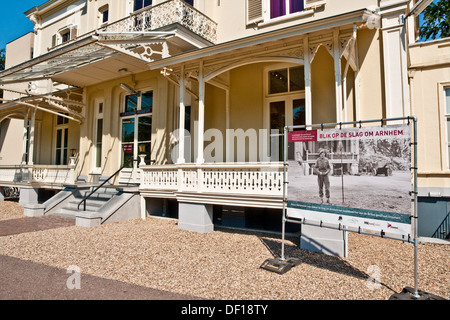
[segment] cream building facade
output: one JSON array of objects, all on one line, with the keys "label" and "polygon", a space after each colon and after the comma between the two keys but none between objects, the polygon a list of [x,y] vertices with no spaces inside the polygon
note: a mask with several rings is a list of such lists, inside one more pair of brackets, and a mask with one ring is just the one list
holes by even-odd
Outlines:
[{"label": "cream building facade", "polygon": [[[428,147],[430,153],[420,152],[419,165],[421,195],[425,200],[439,192],[440,201],[449,204],[448,166],[448,95],[449,77],[447,40],[429,44],[416,44],[415,1],[385,0],[336,1],[330,0],[171,0],[167,1],[147,0],[50,0],[25,12],[35,25],[32,43],[33,58],[15,62],[0,75],[0,83],[10,95],[0,107],[0,120],[22,122],[19,136],[5,139],[1,151],[0,182],[2,186],[17,186],[21,188],[21,199],[30,214],[72,214],[82,226],[116,221],[119,203],[127,203],[131,218],[156,214],[177,217],[181,228],[202,232],[212,231],[216,224],[279,230],[283,201],[283,179],[282,146],[274,147],[281,138],[285,125],[302,125],[417,116],[420,124],[419,148]],[[80,210],[81,194],[107,179],[109,203],[89,202],[87,211]],[[436,113],[434,118],[426,110],[421,93],[435,76],[434,72],[439,74],[430,108]],[[23,148],[17,157],[6,151],[12,140]],[[42,204],[40,190],[55,190],[55,196]],[[425,50],[437,50],[442,57],[436,63]],[[12,50],[23,51],[25,47],[17,42]],[[439,142],[433,139],[439,126]]]}]

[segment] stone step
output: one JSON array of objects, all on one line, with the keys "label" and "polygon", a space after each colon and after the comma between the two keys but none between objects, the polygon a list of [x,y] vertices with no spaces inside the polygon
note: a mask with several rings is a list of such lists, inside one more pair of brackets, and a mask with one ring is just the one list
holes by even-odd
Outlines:
[{"label": "stone step", "polygon": [[90,195],[90,190],[85,192],[81,193],[80,194],[75,196],[76,199],[81,201],[82,200],[87,196],[89,195],[88,201],[91,200],[107,201],[111,199],[113,197],[119,193],[116,190],[113,194],[113,192],[95,192],[94,194]]},{"label": "stone step", "polygon": [[[86,203],[86,209],[90,211],[97,211],[106,204],[109,200],[109,198],[107,201],[103,200],[94,200],[88,199]],[[78,205],[81,211],[84,207],[84,203],[80,203],[80,201],[71,201],[64,207],[67,209],[74,210],[78,210]]]}]

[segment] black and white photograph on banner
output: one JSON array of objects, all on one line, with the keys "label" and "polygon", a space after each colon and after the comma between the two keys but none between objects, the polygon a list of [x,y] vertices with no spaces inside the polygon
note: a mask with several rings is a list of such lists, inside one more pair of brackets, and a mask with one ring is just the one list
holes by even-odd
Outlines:
[{"label": "black and white photograph on banner", "polygon": [[411,223],[410,218],[412,207],[411,196],[412,186],[411,163],[411,131],[409,125],[386,125],[374,127],[361,127],[290,131],[288,141],[288,169],[287,208],[289,216],[345,225],[368,230],[405,235],[411,234]]}]

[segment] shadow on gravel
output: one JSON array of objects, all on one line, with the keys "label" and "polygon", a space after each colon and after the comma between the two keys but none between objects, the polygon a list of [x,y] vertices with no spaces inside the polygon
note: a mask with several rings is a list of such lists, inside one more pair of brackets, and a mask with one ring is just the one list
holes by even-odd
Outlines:
[{"label": "shadow on gravel", "polygon": [[[299,236],[286,235],[285,240],[285,258],[298,260],[300,264],[307,264],[315,267],[342,274],[365,280],[369,279],[371,277],[367,273],[354,267],[343,258],[309,251],[300,248],[299,243]],[[234,229],[222,228],[216,228],[223,232],[244,234],[256,236],[267,249],[272,256],[272,258],[281,258],[282,237],[281,234],[269,233],[258,231]],[[395,293],[395,291],[386,284],[381,282],[380,284],[389,290]]]}]

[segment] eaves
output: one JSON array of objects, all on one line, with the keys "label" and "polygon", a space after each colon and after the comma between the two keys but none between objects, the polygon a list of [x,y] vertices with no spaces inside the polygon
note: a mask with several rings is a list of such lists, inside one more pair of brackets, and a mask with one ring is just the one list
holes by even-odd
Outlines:
[{"label": "eaves", "polygon": [[267,42],[279,40],[306,34],[340,27],[357,23],[364,24],[369,17],[376,14],[368,10],[364,9],[351,12],[296,25],[256,35],[214,45],[204,48],[197,49],[152,62],[147,65],[152,70],[176,65],[195,60],[199,60],[214,55],[251,46],[262,44]]}]

